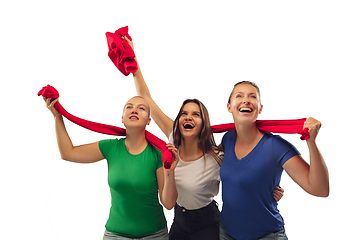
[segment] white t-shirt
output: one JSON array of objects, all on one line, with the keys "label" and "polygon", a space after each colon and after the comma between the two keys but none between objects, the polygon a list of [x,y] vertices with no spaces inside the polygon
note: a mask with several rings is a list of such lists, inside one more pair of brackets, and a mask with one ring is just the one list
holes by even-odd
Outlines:
[{"label": "white t-shirt", "polygon": [[[178,193],[177,204],[189,210],[199,209],[206,206],[212,202],[214,197],[218,194],[219,190],[220,177],[219,173],[220,167],[216,160],[209,154],[205,154],[205,155],[198,159],[193,161],[187,162],[181,160],[179,155],[179,161],[175,169],[175,181]],[[173,144],[173,135],[171,132],[169,142]]]}]

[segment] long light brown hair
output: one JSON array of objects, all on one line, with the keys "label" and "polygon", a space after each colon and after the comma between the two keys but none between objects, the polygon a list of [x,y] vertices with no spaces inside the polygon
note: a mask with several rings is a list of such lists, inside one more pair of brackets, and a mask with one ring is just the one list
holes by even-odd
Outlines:
[{"label": "long light brown hair", "polygon": [[202,150],[204,154],[207,153],[211,155],[215,159],[220,166],[222,162],[219,156],[219,150],[215,142],[212,130],[211,128],[209,115],[207,110],[203,103],[197,99],[186,99],[183,103],[177,116],[174,122],[173,129],[174,144],[177,149],[181,144],[182,137],[179,126],[179,120],[183,111],[184,107],[187,103],[194,103],[198,105],[200,109],[201,118],[202,120],[202,124],[199,136],[198,147]]}]

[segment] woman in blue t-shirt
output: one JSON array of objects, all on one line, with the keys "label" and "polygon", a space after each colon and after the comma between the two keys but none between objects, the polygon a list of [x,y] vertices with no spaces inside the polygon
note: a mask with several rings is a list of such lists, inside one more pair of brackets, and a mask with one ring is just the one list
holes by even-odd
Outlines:
[{"label": "woman in blue t-shirt", "polygon": [[222,181],[223,203],[223,208],[220,214],[220,239],[226,240],[239,239],[243,240],[262,239],[287,239],[285,232],[283,219],[277,208],[277,203],[273,198],[271,194],[275,186],[279,185],[283,168],[292,179],[307,192],[315,196],[325,197],[329,196],[329,179],[327,167],[316,144],[315,140],[321,126],[320,122],[313,118],[308,118],[304,124],[304,128],[308,128],[310,137],[307,141],[310,154],[310,165],[304,160],[294,146],[279,136],[260,131],[256,125],[256,121],[263,108],[260,101],[260,91],[255,83],[244,81],[236,84],[229,98],[227,109],[233,116],[236,130],[230,131],[223,136],[222,146],[225,153],[223,163],[220,170],[220,176]]}]

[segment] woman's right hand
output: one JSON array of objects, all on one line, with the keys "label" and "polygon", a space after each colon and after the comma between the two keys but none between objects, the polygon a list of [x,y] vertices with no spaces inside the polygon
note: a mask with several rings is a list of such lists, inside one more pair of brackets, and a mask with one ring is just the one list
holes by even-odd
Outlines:
[{"label": "woman's right hand", "polygon": [[122,37],[126,40],[134,52],[134,46],[132,41],[127,38],[127,36]]},{"label": "woman's right hand", "polygon": [[50,101],[53,99],[49,98],[43,97],[44,100],[48,109],[50,110],[54,117],[55,118],[60,117],[61,115],[55,108],[54,106],[57,101],[58,103],[58,98],[53,100],[54,101]]}]

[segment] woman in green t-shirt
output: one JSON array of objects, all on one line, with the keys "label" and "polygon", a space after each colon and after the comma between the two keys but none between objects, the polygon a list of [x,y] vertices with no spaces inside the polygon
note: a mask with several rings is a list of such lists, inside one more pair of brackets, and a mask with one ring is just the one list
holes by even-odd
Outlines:
[{"label": "woman in green t-shirt", "polygon": [[147,102],[141,97],[134,97],[127,102],[124,108],[122,118],[122,122],[126,128],[126,138],[103,140],[98,142],[77,146],[73,145],[65,127],[62,115],[58,113],[54,106],[58,99],[51,102],[51,98],[44,98],[47,107],[54,116],[57,141],[59,149],[62,159],[73,162],[80,163],[93,163],[101,160],[106,159],[108,163],[108,182],[111,194],[111,206],[109,218],[106,224],[106,229],[103,240],[114,239],[139,238],[142,239],[168,239],[167,225],[162,206],[160,205],[158,195],[161,202],[167,209],[173,208],[176,202],[177,196],[174,175],[174,169],[178,160],[177,157],[177,149],[170,144],[167,146],[172,152],[174,157],[171,169],[164,169],[162,163],[161,152],[149,144],[145,137],[145,128],[150,122],[150,108]]}]

